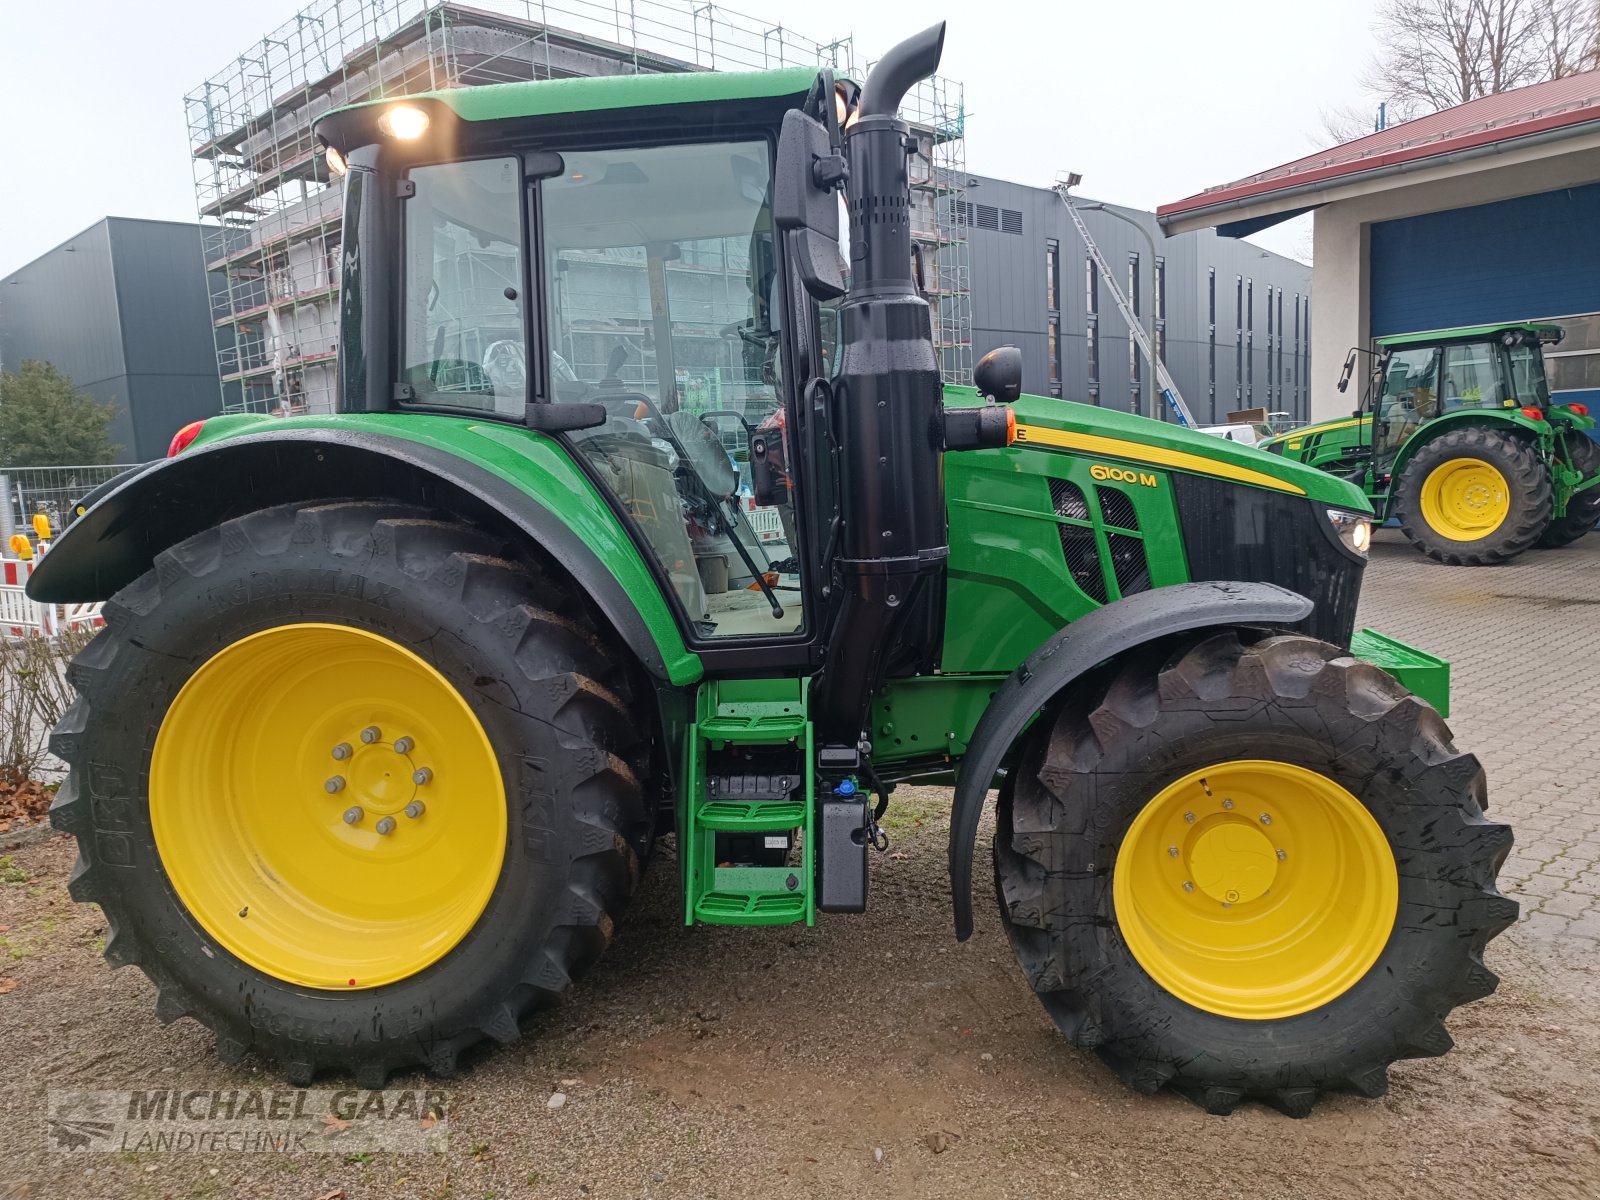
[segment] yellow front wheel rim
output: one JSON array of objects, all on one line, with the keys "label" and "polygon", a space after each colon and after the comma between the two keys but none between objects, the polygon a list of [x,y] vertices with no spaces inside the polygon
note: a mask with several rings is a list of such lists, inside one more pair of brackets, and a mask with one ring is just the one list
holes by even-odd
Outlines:
[{"label": "yellow front wheel rim", "polygon": [[1320,1008],[1353,987],[1375,964],[1393,930],[1398,904],[1398,875],[1393,854],[1378,822],[1352,793],[1325,776],[1300,766],[1269,760],[1234,760],[1187,774],[1164,788],[1137,814],[1118,851],[1112,880],[1117,924],[1134,958],[1164,989],[1193,1006],[1218,1015],[1249,1019],[1283,1018]]},{"label": "yellow front wheel rim", "polygon": [[1473,542],[1488,536],[1502,525],[1510,513],[1511,502],[1510,487],[1504,476],[1494,465],[1478,458],[1457,458],[1446,461],[1432,470],[1423,481],[1420,498],[1423,516],[1429,527],[1442,536],[1458,542]]},{"label": "yellow front wheel rim", "polygon": [[276,627],[232,643],[205,662],[179,692],[161,723],[150,768],[150,811],[156,847],[176,894],[201,926],[236,958],[271,977],[310,988],[348,990],[391,984],[421,971],[457,945],[482,915],[502,871],[507,825],[504,785],[490,740],[463,697],[436,668],[392,640],[350,626],[305,623]]}]

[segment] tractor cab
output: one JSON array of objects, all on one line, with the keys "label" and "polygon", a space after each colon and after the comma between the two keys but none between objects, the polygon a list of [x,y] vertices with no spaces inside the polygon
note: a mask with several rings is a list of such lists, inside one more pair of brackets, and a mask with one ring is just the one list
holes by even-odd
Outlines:
[{"label": "tractor cab", "polygon": [[1374,490],[1388,488],[1396,454],[1423,425],[1438,417],[1468,410],[1547,409],[1550,399],[1541,347],[1560,342],[1564,330],[1551,324],[1463,329],[1449,334],[1410,334],[1379,340],[1371,385],[1362,409],[1375,419],[1368,425]]}]

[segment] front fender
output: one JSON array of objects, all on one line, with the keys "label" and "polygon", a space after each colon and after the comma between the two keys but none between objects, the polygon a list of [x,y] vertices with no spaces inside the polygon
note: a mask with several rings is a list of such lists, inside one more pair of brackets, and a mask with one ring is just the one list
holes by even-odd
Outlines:
[{"label": "front fender", "polygon": [[702,674],[699,658],[687,649],[659,583],[623,526],[558,442],[523,431],[436,417],[450,426],[416,425],[428,440],[373,428],[335,428],[274,422],[271,432],[248,432],[203,444],[119,479],[63,533],[29,578],[29,597],[47,604],[104,600],[151,568],[156,554],[205,529],[248,512],[279,504],[342,497],[383,498],[441,508],[467,521],[534,545],[573,577],[653,677],[674,685],[690,684]]},{"label": "front fender", "polygon": [[1100,664],[1138,646],[1170,634],[1214,627],[1260,626],[1287,627],[1311,614],[1313,602],[1297,593],[1268,584],[1235,582],[1201,582],[1175,585],[1139,593],[1094,610],[1061,630],[1019,665],[1003,683],[976,726],[958,774],[951,817],[949,863],[957,939],[964,941],[972,934],[972,866],[977,830],[986,794],[1018,735],[1050,700]]}]

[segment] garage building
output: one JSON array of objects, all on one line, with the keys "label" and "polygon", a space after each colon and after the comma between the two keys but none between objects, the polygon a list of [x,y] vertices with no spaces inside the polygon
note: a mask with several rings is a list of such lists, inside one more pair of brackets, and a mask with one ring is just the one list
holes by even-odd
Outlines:
[{"label": "garage building", "polygon": [[1225,236],[1243,237],[1309,211],[1314,214],[1312,295],[1318,311],[1310,351],[1320,369],[1311,382],[1311,417],[1322,420],[1349,410],[1350,398],[1336,391],[1338,366],[1351,346],[1367,346],[1378,336],[1470,325],[1529,320],[1553,321],[1566,329],[1566,338],[1547,352],[1552,392],[1600,407],[1600,71],[1591,71],[1474,100],[1160,207],[1158,217],[1168,235],[1210,228]]}]

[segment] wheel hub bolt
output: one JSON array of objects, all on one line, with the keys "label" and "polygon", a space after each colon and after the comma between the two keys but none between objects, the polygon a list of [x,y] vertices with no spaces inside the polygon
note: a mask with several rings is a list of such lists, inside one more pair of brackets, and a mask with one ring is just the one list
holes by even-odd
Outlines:
[{"label": "wheel hub bolt", "polygon": [[404,807],[404,814],[413,819],[419,818],[426,810],[424,803],[419,800],[413,800]]},{"label": "wheel hub bolt", "polygon": [[1272,825],[1272,819],[1270,814],[1264,813],[1260,815],[1260,822],[1264,825]]},{"label": "wheel hub bolt", "polygon": [[1223,809],[1230,810],[1234,808],[1234,802],[1230,799],[1224,799],[1222,802]]},{"label": "wheel hub bolt", "polygon": [[359,806],[353,806],[344,811],[343,818],[346,824],[354,825],[361,821],[364,814],[363,809]]},{"label": "wheel hub bolt", "polygon": [[341,791],[345,786],[345,781],[343,777],[337,775],[329,778],[325,782],[325,790],[330,794],[335,794]]},{"label": "wheel hub bolt", "polygon": [[1180,853],[1178,846],[1170,846],[1168,852],[1169,856],[1176,858]]},{"label": "wheel hub bolt", "polygon": [[369,726],[361,731],[360,736],[361,741],[366,744],[373,744],[380,740],[381,736],[381,730],[376,726]]},{"label": "wheel hub bolt", "polygon": [[414,747],[414,740],[410,737],[401,737],[395,741],[393,748],[397,752],[403,754],[408,754]]},{"label": "wheel hub bolt", "polygon": [[430,768],[422,767],[414,771],[412,777],[413,783],[419,785],[425,785],[432,781],[433,774]]},{"label": "wheel hub bolt", "polygon": [[1186,823],[1194,823],[1196,819],[1194,812],[1184,812],[1184,819]]},{"label": "wheel hub bolt", "polygon": [[1277,859],[1283,862],[1288,857],[1286,851],[1280,848],[1276,852]]},{"label": "wheel hub bolt", "polygon": [[352,748],[347,742],[341,742],[332,748],[331,755],[337,761],[343,761],[349,759],[352,753]]},{"label": "wheel hub bolt", "polygon": [[1195,889],[1195,885],[1190,881],[1185,881],[1182,886],[1183,890],[1188,893],[1192,893]]},{"label": "wheel hub bolt", "polygon": [[392,816],[385,816],[377,822],[375,828],[377,833],[387,836],[392,833],[396,827],[396,823]]}]

